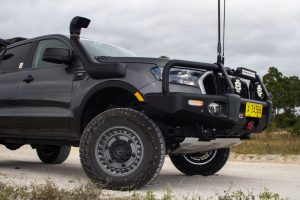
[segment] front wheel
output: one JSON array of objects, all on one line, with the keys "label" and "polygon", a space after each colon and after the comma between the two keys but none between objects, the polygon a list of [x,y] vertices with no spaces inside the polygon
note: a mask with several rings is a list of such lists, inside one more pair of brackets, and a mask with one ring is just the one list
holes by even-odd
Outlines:
[{"label": "front wheel", "polygon": [[170,158],[172,162],[177,169],[183,173],[187,175],[196,175],[209,176],[214,174],[224,167],[229,157],[230,152],[230,148],[225,148],[223,149],[219,149],[206,152],[202,153],[197,153],[182,155],[170,155]]},{"label": "front wheel", "polygon": [[148,117],[143,113],[130,109],[119,108],[106,111],[97,116],[89,123],[85,129],[80,142],[80,159],[84,170],[89,178],[100,187],[109,189],[130,190],[136,189],[150,182],[159,172],[164,162],[165,152],[164,140],[160,130],[156,124]]}]

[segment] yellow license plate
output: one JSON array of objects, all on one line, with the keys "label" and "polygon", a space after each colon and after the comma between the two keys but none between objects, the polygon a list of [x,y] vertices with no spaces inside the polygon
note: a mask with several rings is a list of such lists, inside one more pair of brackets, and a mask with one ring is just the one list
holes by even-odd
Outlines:
[{"label": "yellow license plate", "polygon": [[245,116],[248,117],[261,118],[262,116],[263,109],[263,105],[262,104],[250,103],[248,103],[247,101],[246,106]]}]

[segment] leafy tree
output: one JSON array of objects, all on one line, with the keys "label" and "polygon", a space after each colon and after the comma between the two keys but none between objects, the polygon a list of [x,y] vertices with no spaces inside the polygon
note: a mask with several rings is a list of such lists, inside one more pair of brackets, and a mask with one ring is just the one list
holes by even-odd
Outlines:
[{"label": "leafy tree", "polygon": [[295,114],[296,110],[295,108],[300,106],[300,81],[299,77],[295,76],[291,76],[290,78],[289,76],[289,84],[291,91],[290,89],[290,93],[291,93],[289,97],[290,97],[289,102],[290,102],[290,106],[292,110],[293,114]]},{"label": "leafy tree", "polygon": [[[287,77],[282,74],[276,67],[270,67],[267,74],[263,78],[265,84],[269,92],[271,93],[272,97],[273,104],[275,111],[274,123],[278,127],[286,128],[294,125],[297,121],[296,116],[296,108],[300,106],[300,81],[299,77],[295,76]],[[283,109],[284,113],[279,115],[279,110]]]},{"label": "leafy tree", "polygon": [[159,58],[165,59],[169,59],[169,57],[164,55],[160,56]]},{"label": "leafy tree", "polygon": [[282,73],[278,71],[279,70],[275,67],[270,67],[267,74],[263,77],[264,84],[265,84],[268,90],[272,96],[273,105],[276,111],[275,115],[279,109],[283,109],[284,107],[282,100],[286,94],[283,84],[283,78],[284,80]]}]

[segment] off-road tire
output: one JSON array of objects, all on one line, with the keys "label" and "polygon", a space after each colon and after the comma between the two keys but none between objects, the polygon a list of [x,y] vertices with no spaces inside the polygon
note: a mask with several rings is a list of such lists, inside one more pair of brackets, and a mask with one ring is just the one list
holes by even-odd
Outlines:
[{"label": "off-road tire", "polygon": [[[158,174],[163,166],[165,155],[165,146],[164,139],[160,130],[156,124],[146,115],[138,111],[125,108],[114,108],[106,111],[96,116],[86,127],[81,138],[80,145],[80,158],[83,169],[89,178],[99,187],[108,189],[123,190],[132,190],[137,189],[151,182]],[[112,138],[119,133],[112,132],[113,136],[108,134],[110,130],[114,131],[114,127],[122,127],[125,129],[132,130],[138,139],[140,139],[139,148],[142,156],[140,158],[139,165],[128,165],[135,167],[135,170],[131,172],[132,169],[125,170],[123,168],[117,169],[110,167],[110,163],[114,161],[106,162],[105,157],[101,155],[107,155],[109,156],[107,148],[113,148],[105,146],[104,150],[97,148],[100,145],[108,144],[108,142],[105,143],[106,138]],[[132,132],[123,134],[123,137],[127,137]],[[121,143],[126,143],[126,141],[121,141]],[[115,175],[114,172],[108,170],[115,170]],[[117,138],[115,142],[119,141]],[[107,163],[103,164],[101,162]]]},{"label": "off-road tire", "polygon": [[[221,149],[215,150],[216,152],[213,158],[211,158],[205,162],[203,160],[202,164],[200,160],[197,164],[197,161],[194,162],[185,155],[170,155],[170,158],[175,167],[180,171],[185,174],[190,176],[195,175],[209,176],[214,174],[216,173],[223,168],[227,161],[229,157],[230,152],[230,148],[223,148],[225,149]],[[190,154],[188,155],[192,155],[194,154]]]},{"label": "off-road tire", "polygon": [[39,158],[43,163],[48,164],[60,164],[64,162],[68,157],[70,153],[71,149],[71,146],[65,146],[47,145],[39,145],[36,147],[36,151]]}]

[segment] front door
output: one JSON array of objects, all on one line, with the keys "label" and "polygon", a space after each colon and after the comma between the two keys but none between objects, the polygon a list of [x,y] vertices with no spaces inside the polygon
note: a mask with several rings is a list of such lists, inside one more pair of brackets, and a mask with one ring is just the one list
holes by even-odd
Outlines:
[{"label": "front door", "polygon": [[46,48],[69,48],[69,46],[62,41],[57,39],[48,39],[46,40],[41,40],[38,45],[30,68],[22,70],[20,75],[21,77],[20,89],[18,103],[18,114],[19,118],[18,123],[19,128],[23,130],[25,135],[27,134],[32,137],[39,137],[43,136],[52,137],[58,139],[65,137],[64,133],[69,134],[71,113],[70,109],[72,97],[73,70],[72,66],[68,66],[65,64],[59,64],[43,61],[42,57]]}]

